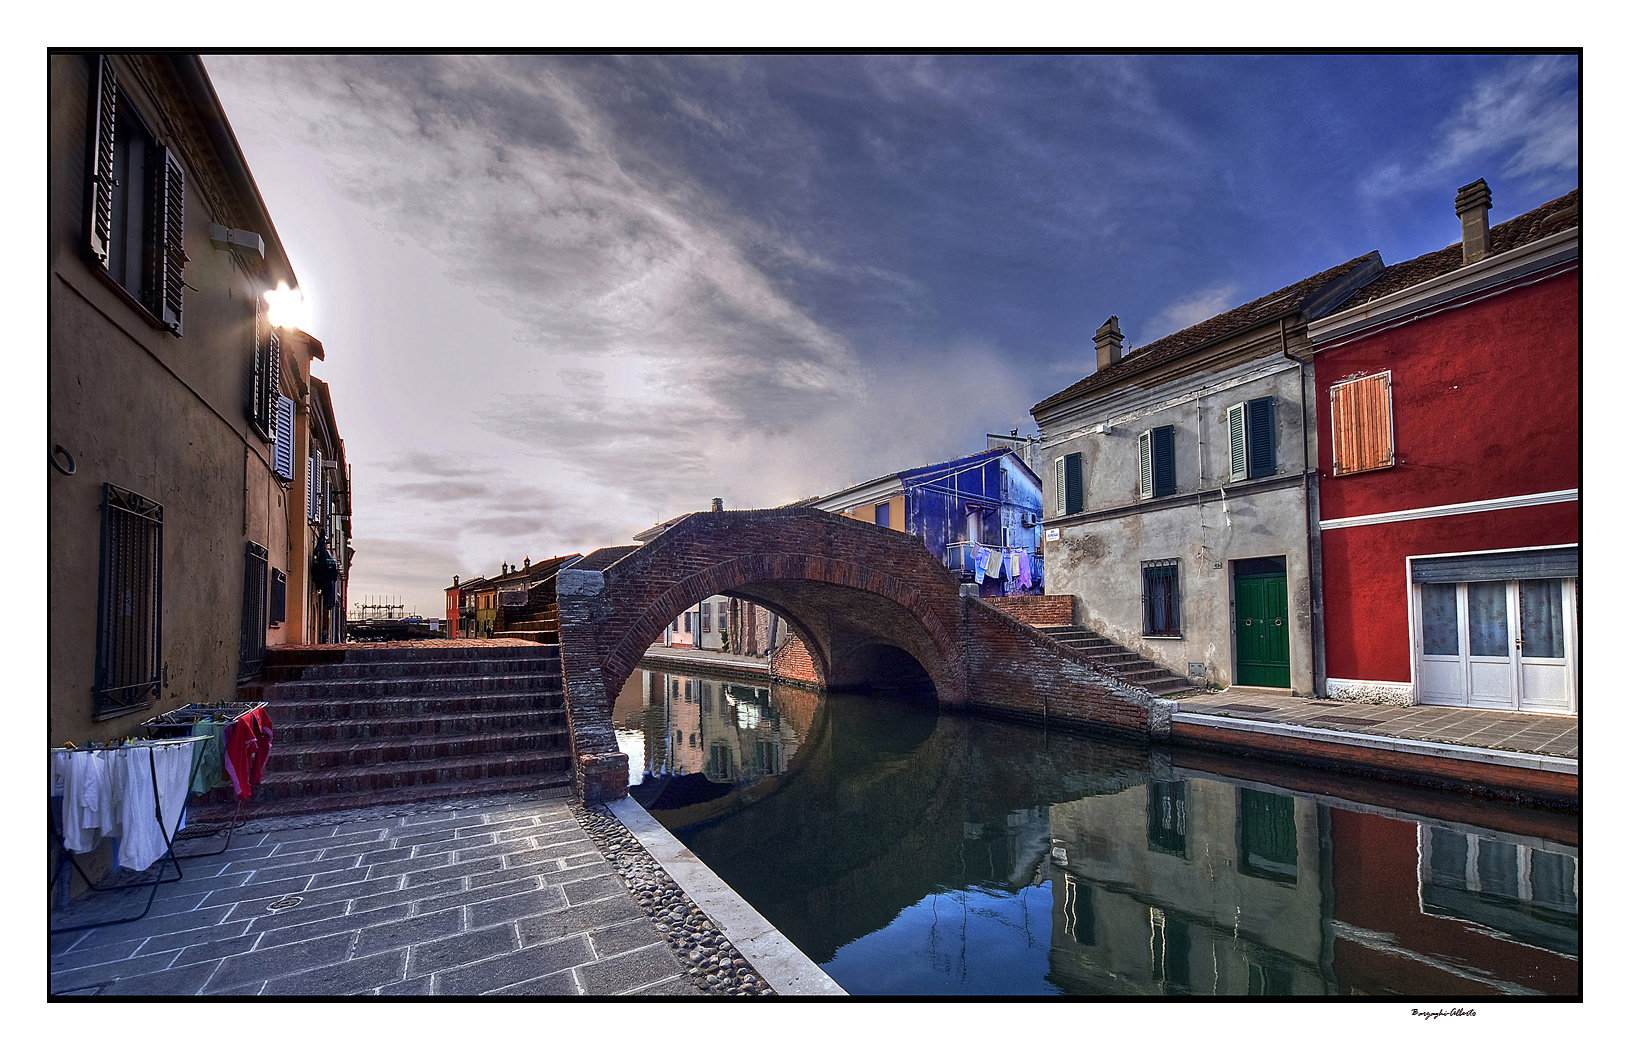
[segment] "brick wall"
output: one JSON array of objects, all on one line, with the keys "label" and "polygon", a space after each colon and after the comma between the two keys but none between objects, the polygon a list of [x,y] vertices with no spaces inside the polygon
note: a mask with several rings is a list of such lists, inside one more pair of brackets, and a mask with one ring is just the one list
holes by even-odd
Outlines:
[{"label": "brick wall", "polygon": [[772,677],[782,679],[818,684],[821,680],[812,656],[800,637],[793,633],[786,643],[770,655],[770,669]]},{"label": "brick wall", "polygon": [[1012,596],[1006,597],[994,596],[983,599],[991,606],[1017,619],[1034,626],[1066,626],[1075,624],[1075,595],[1071,594],[1053,595]]}]

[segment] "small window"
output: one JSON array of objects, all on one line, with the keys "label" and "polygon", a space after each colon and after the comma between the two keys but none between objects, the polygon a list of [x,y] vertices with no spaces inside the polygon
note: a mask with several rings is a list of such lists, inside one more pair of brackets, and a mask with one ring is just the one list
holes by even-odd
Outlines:
[{"label": "small window", "polygon": [[1181,781],[1171,782],[1156,781],[1146,784],[1147,814],[1147,845],[1150,850],[1179,856],[1186,856],[1186,842],[1187,824],[1185,783]]},{"label": "small window", "polygon": [[1177,558],[1142,563],[1143,586],[1144,636],[1181,637],[1179,578]]},{"label": "small window", "polygon": [[271,572],[271,588],[269,610],[269,624],[273,626],[280,626],[285,622],[286,610],[286,574],[281,570],[273,568]]},{"label": "small window", "polygon": [[1239,869],[1242,874],[1274,881],[1293,883],[1297,881],[1298,844],[1294,800],[1291,796],[1238,788],[1239,836]]},{"label": "small window", "polygon": [[886,501],[875,505],[874,521],[878,525],[885,528],[889,528],[891,524],[890,519],[890,503]]},{"label": "small window", "polygon": [[249,540],[246,544],[243,600],[240,627],[240,647],[239,680],[251,678],[261,670],[265,656],[268,607],[268,574],[267,549]]},{"label": "small window", "polygon": [[107,714],[149,704],[159,696],[162,676],[162,604],[163,506],[138,494],[105,483],[101,527],[101,558],[94,695],[96,714]]},{"label": "small window", "polygon": [[701,632],[710,632],[712,629],[711,603],[703,602],[700,607]]},{"label": "small window", "polygon": [[1156,498],[1175,494],[1174,427],[1168,425],[1147,430],[1139,436],[1139,494],[1141,498]]},{"label": "small window", "polygon": [[1390,371],[1335,384],[1330,388],[1333,474],[1340,475],[1391,467],[1396,463],[1390,390]]},{"label": "small window", "polygon": [[1229,407],[1227,415],[1229,434],[1229,481],[1235,481],[1270,476],[1276,473],[1276,430],[1274,412],[1274,398],[1270,396],[1256,399]]},{"label": "small window", "polygon": [[1081,452],[1067,454],[1054,460],[1055,515],[1080,513],[1084,508],[1084,482]]}]

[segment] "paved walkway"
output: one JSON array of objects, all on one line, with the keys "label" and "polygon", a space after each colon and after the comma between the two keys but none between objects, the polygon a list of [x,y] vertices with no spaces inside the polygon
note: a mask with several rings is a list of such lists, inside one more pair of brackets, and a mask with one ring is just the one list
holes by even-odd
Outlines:
[{"label": "paved walkway", "polygon": [[[50,990],[54,995],[153,996],[234,995],[342,996],[371,994],[421,996],[526,995],[543,996],[698,995],[696,983],[577,818],[567,798],[530,795],[453,806],[426,804],[406,813],[360,810],[326,815],[321,825],[273,830],[240,829],[224,854],[187,860],[186,854],[219,848],[222,838],[181,840],[185,878],[162,887],[150,914],[136,922],[51,937]],[[149,889],[87,894],[51,917],[55,926],[73,925],[140,912]]]},{"label": "paved walkway", "polygon": [[1179,712],[1310,727],[1321,729],[1570,759],[1579,758],[1578,717],[1437,706],[1395,706],[1308,699],[1289,696],[1287,691],[1234,686],[1222,692],[1182,697],[1177,700]]}]

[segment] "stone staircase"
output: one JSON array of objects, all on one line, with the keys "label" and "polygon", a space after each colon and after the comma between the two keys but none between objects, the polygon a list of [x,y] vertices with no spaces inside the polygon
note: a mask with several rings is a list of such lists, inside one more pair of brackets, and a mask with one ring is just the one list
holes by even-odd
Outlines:
[{"label": "stone staircase", "polygon": [[493,638],[512,639],[550,645],[559,645],[559,623],[555,584],[559,569],[574,560],[576,555],[556,560],[553,570],[529,586],[528,600],[525,606],[502,609],[503,623],[502,629],[493,631]]},{"label": "stone staircase", "polygon": [[1081,653],[1097,668],[1120,679],[1142,687],[1157,695],[1166,695],[1196,688],[1188,680],[1121,646],[1079,626],[1038,626],[1039,630],[1055,641]]},{"label": "stone staircase", "polygon": [[[476,645],[453,643],[308,646],[269,650],[261,677],[239,688],[239,699],[265,701],[274,729],[271,757],[254,799],[244,804],[244,815],[259,818],[569,785],[573,772],[558,647],[529,641],[488,643]],[[189,824],[200,827],[230,820],[237,802],[227,787],[200,798],[190,810]]]}]

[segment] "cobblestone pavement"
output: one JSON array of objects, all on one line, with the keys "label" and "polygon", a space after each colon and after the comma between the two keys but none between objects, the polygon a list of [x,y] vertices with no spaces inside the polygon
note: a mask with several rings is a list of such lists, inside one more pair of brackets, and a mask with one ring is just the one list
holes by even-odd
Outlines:
[{"label": "cobblestone pavement", "polygon": [[[222,836],[183,840],[177,845],[186,877],[160,888],[150,914],[134,922],[51,936],[49,960],[51,994],[117,996],[340,996],[363,995],[450,996],[504,995],[567,996],[771,994],[768,987],[643,851],[609,814],[589,814],[562,793],[532,793],[266,821],[240,828],[223,854],[186,857],[220,848]],[[139,913],[150,890],[133,888],[83,896],[51,916],[56,927]]]},{"label": "cobblestone pavement", "polygon": [[1180,712],[1300,725],[1332,730],[1573,759],[1579,758],[1578,717],[1456,707],[1424,706],[1397,706],[1309,699],[1289,696],[1282,692],[1235,687],[1221,692],[1183,695],[1178,701]]}]

